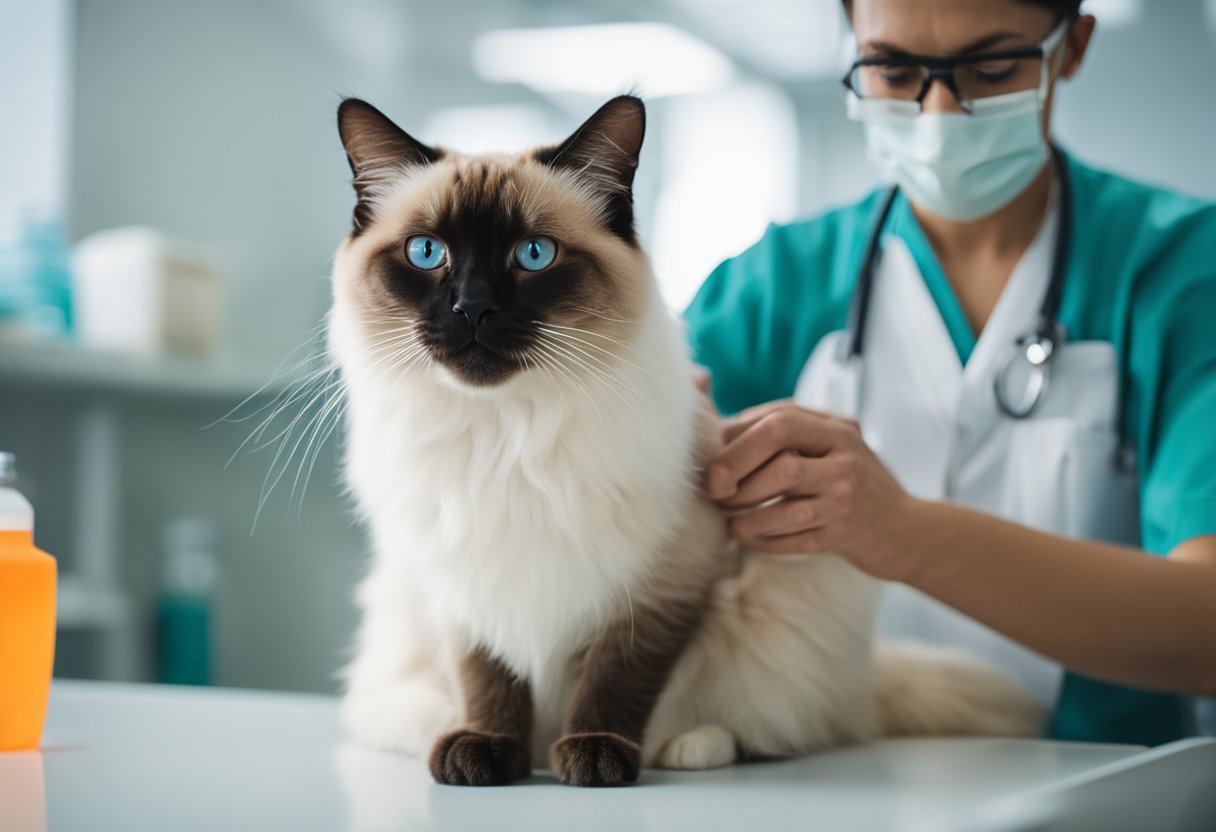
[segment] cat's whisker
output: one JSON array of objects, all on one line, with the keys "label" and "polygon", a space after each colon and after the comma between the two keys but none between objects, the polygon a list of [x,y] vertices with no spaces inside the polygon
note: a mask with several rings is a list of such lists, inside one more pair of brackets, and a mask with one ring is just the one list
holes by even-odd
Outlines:
[{"label": "cat's whisker", "polygon": [[267,381],[218,419],[204,426],[203,429],[210,429],[221,423],[227,422],[231,423],[245,421],[263,411],[268,405],[264,405],[251,413],[238,419],[231,418],[242,408],[262,395],[284,374],[291,373],[301,366],[318,357],[311,353],[293,363],[285,371],[284,366],[296,353],[305,348],[314,346],[316,341],[323,333],[320,328],[325,325],[325,320],[317,325],[311,328],[304,341],[291,350],[280,362]]},{"label": "cat's whisker", "polygon": [[[554,371],[558,373],[576,390],[586,398],[601,427],[613,440],[614,444],[619,444],[620,432],[619,427],[609,426],[601,413],[595,399],[573,373],[561,366],[554,356],[547,352],[547,343],[537,342],[538,349],[530,356],[523,354],[524,361],[535,362],[536,369],[541,371],[556,393],[561,393],[563,388],[553,376]],[[627,444],[623,444],[624,448],[636,465],[637,458]]]},{"label": "cat's whisker", "polygon": [[549,322],[536,320],[532,322],[539,326],[569,332],[576,332],[585,335],[604,339],[633,354],[645,360],[651,357],[631,344],[626,343],[603,333],[588,329],[556,324]]},{"label": "cat's whisker", "polygon": [[[297,519],[302,521],[303,505],[307,488],[310,481],[314,467],[326,443],[339,426],[349,405],[349,399],[344,393],[334,399],[339,403],[330,422],[329,426],[321,437],[312,453],[303,481],[297,505]],[[303,468],[304,460],[302,459],[300,468]],[[307,448],[304,459],[308,458]]]},{"label": "cat's whisker", "polygon": [[[280,471],[263,495],[259,507],[265,501],[289,468],[301,444],[308,436],[308,443],[304,449],[289,498],[289,506],[295,499],[306,464],[311,453],[314,462],[320,451],[320,445],[313,447],[329,416],[346,402],[346,392],[341,378],[336,383],[326,388],[327,393],[335,388],[340,392],[323,403],[309,420],[284,461]],[[418,346],[408,342],[409,338],[401,337],[376,344],[376,351],[388,353],[369,366],[364,372],[382,366],[390,370],[398,356],[408,352]],[[308,467],[309,477],[304,478],[303,489],[299,491],[298,514],[302,514],[302,504],[312,468],[311,463]],[[313,405],[311,401],[301,414]],[[291,441],[289,436],[284,442]]]},{"label": "cat's whisker", "polygon": [[419,325],[415,321],[384,329],[376,329],[371,333],[378,336],[385,336],[417,329]]},{"label": "cat's whisker", "polygon": [[[558,345],[551,341],[538,341],[546,350],[549,358],[563,373],[577,389],[587,397],[593,413],[602,426],[612,437],[616,446],[624,450],[636,465],[639,461],[634,453],[632,444],[628,441],[622,441],[619,426],[606,422],[602,414],[600,405],[569,369],[562,366],[554,352]],[[588,370],[592,381],[598,382],[601,389],[615,396],[633,411],[641,419],[641,415],[624,396],[619,389],[610,386],[593,370]]]},{"label": "cat's whisker", "polygon": [[[553,359],[561,364],[560,358],[577,364],[583,371],[588,380],[597,384],[600,388],[628,407],[639,419],[642,415],[632,401],[628,397],[631,391],[614,378],[587,363],[556,343],[550,342],[547,346]],[[593,412],[598,413],[598,408],[593,408]]]},{"label": "cat's whisker", "polygon": [[361,316],[356,319],[361,323],[405,322],[416,323],[418,319],[414,317],[401,314],[387,315],[380,317],[375,317]]},{"label": "cat's whisker", "polygon": [[545,326],[538,327],[548,335],[571,345],[578,345],[584,353],[587,349],[594,350],[598,354],[606,357],[609,363],[617,362],[648,373],[665,382],[669,380],[645,367],[639,366],[618,353],[599,344],[587,341],[562,330],[551,329]]},{"label": "cat's whisker", "polygon": [[[263,419],[238,446],[226,463],[225,467],[229,466],[251,442],[255,443],[249,452],[255,452],[267,446],[261,443],[265,433],[278,417],[282,413],[294,403],[300,399],[311,395],[314,396],[319,384],[322,388],[326,385],[324,375],[318,375],[285,392],[280,396],[287,396],[281,403],[277,396],[274,402],[278,402],[270,414]],[[335,372],[337,368],[333,368],[330,372]],[[275,441],[276,437],[270,441]]]},{"label": "cat's whisker", "polygon": [[391,352],[405,343],[415,344],[419,342],[413,337],[414,333],[411,329],[410,331],[399,333],[391,337],[386,337],[371,347],[364,350],[364,355],[368,357],[372,357],[385,354]]},{"label": "cat's whisker", "polygon": [[[322,428],[325,424],[330,414],[340,408],[346,400],[344,388],[340,384],[337,395],[331,396],[324,404],[317,415],[312,419],[302,435],[308,435],[311,428],[311,437],[304,449],[299,467],[293,482],[288,502],[289,506],[295,500],[302,476],[304,472],[304,466],[311,456],[314,464],[324,442],[323,438],[314,451],[314,445]],[[307,483],[311,476],[312,464],[308,465],[308,476],[303,477],[304,486],[300,491],[298,504],[299,508],[298,515],[302,515],[302,506]]]},{"label": "cat's whisker", "polygon": [[[300,468],[304,473],[303,480],[297,505],[297,517],[302,518],[302,508],[306,490],[317,460],[325,444],[338,428],[349,409],[350,400],[348,391],[344,383],[338,396],[335,397],[336,406],[330,405],[331,415],[328,425],[313,448],[309,462],[309,448],[305,449]],[[419,362],[413,358],[424,348],[422,344],[407,344],[399,350],[390,354],[385,360],[386,370],[391,368],[393,364],[404,366],[411,372]],[[295,485],[293,484],[293,497],[295,493]],[[305,472],[305,461],[308,467]],[[397,358],[403,354],[405,358]]]},{"label": "cat's whisker", "polygon": [[[634,401],[641,403],[650,413],[663,430],[670,432],[670,428],[660,417],[653,404],[627,384],[622,381],[617,371],[601,359],[588,353],[577,345],[566,341],[563,347],[559,347],[573,358],[579,353],[586,359],[596,362],[600,367],[598,374],[613,382],[617,389]],[[580,358],[575,358],[590,372],[597,373],[597,369],[590,366],[587,361]],[[642,416],[632,405],[631,408],[638,417]],[[558,348],[558,342],[555,338],[551,343]]]},{"label": "cat's whisker", "polygon": [[[251,452],[277,443],[278,447],[264,479],[253,523],[254,530],[266,502],[291,465],[302,444],[307,440],[293,485],[289,505],[299,492],[298,506],[301,514],[304,494],[311,471],[322,446],[339,422],[337,416],[346,400],[344,381],[340,375],[325,381],[338,367],[324,367],[308,382],[302,385],[283,401],[238,448],[230,459],[229,464],[252,440],[256,443]],[[409,337],[412,326],[398,327],[400,334],[390,338],[391,333],[385,333],[368,347],[366,354],[376,358],[367,370],[390,364],[399,356],[408,353],[415,345]],[[300,400],[306,400],[286,426],[267,442],[261,442],[265,432],[284,411]],[[307,414],[311,414],[297,438],[293,441],[296,428]],[[307,475],[302,474],[311,455]],[[327,422],[332,416],[334,424],[327,427]]]},{"label": "cat's whisker", "polygon": [[306,434],[306,429],[292,446],[277,475],[275,471],[279,466],[279,462],[291,441],[291,437],[296,425],[313,407],[315,403],[341,382],[339,378],[315,394],[279,435],[284,438],[279,442],[262,485],[262,488],[255,511],[251,530],[251,534],[255,531],[260,514],[273,490],[284,475],[301,441]]},{"label": "cat's whisker", "polygon": [[[548,350],[549,344],[539,343],[541,351],[535,354],[537,358],[557,372],[579,393],[587,399],[591,411],[595,416],[601,427],[612,440],[615,447],[622,448],[633,464],[641,464],[630,442],[621,442],[621,429],[618,425],[606,421],[601,409],[600,404],[575,374],[561,364],[556,355]],[[547,369],[546,374],[557,391],[563,390]]]},{"label": "cat's whisker", "polygon": [[592,377],[602,377],[606,379],[611,379],[610,368],[601,361],[598,367],[591,364],[567,345],[562,344],[555,339],[549,338],[548,343],[550,348],[559,352],[577,364]]},{"label": "cat's whisker", "polygon": [[[587,346],[598,350],[616,358],[626,364],[651,375],[661,381],[674,384],[676,382],[656,372],[650,368],[638,365],[621,356],[617,355],[601,345],[590,342],[564,331],[572,329],[575,331],[607,338],[609,337],[586,330],[567,327],[558,327],[554,329],[554,325],[546,324],[542,322],[536,322],[540,328],[546,330],[551,334],[581,343]],[[620,344],[620,342],[610,338],[615,343]],[[633,349],[625,345],[621,344],[627,349]]]},{"label": "cat's whisker", "polygon": [[[250,452],[256,452],[267,445],[261,444],[261,438],[270,425],[288,408],[301,399],[311,396],[306,404],[301,408],[301,412],[306,411],[318,397],[318,393],[314,389],[317,384],[322,384],[321,392],[327,391],[338,383],[337,379],[331,380],[328,384],[324,384],[326,378],[337,371],[337,365],[327,365],[310,374],[294,388],[289,388],[268,405],[275,407],[272,411],[237,449],[228,461],[229,465],[251,440],[257,442]],[[393,345],[387,339],[369,347],[369,354],[374,354]],[[271,439],[271,444],[284,434],[280,433]],[[294,419],[287,430],[295,426]]]},{"label": "cat's whisker", "polygon": [[[235,407],[227,414],[203,428],[208,429],[221,423],[238,424],[248,421],[274,406],[282,399],[297,390],[301,385],[305,385],[333,370],[333,366],[324,366],[307,372],[303,377],[289,383],[266,403],[245,415],[237,417],[233,416],[240,408],[265,392],[268,387],[277,381],[278,375],[273,377],[257,391]],[[317,360],[317,356],[311,356],[295,364],[288,372],[293,372],[300,366],[310,361]]]},{"label": "cat's whisker", "polygon": [[552,359],[548,358],[541,352],[533,353],[533,358],[535,359],[537,368],[542,371],[545,377],[554,389],[559,392],[563,389],[554,376],[553,372],[550,368],[552,363]]},{"label": "cat's whisker", "polygon": [[570,306],[568,309],[602,319],[607,321],[624,324],[635,325],[642,323],[637,320],[629,320],[611,317],[603,314],[599,312],[582,307]]},{"label": "cat's whisker", "polygon": [[371,381],[374,385],[382,380],[393,370],[400,367],[403,361],[407,361],[418,353],[426,349],[425,345],[413,338],[406,336],[400,336],[388,344],[383,344],[376,354],[369,351],[368,355],[375,357],[373,361],[349,377],[346,382],[348,386],[362,380],[373,371],[380,371]]},{"label": "cat's whisker", "polygon": [[560,356],[553,350],[553,345],[547,342],[536,342],[541,349],[539,355],[548,363],[551,368],[565,379],[571,387],[588,398],[593,413],[603,422],[603,416],[595,406],[595,401],[590,392],[575,373],[560,360]]},{"label": "cat's whisker", "polygon": [[[596,360],[601,366],[605,365],[605,361],[589,353],[580,344],[594,348],[613,359],[620,359],[614,353],[579,339],[570,340],[570,337],[558,332],[549,332],[548,334],[561,340],[568,347],[580,353],[590,359]],[[659,415],[654,411],[653,404],[631,387],[624,385],[629,393],[645,404],[655,417]],[[611,367],[604,367],[611,373],[613,377],[619,380],[620,376],[619,368]]]},{"label": "cat's whisker", "polygon": [[264,447],[263,438],[276,419],[297,400],[310,395],[320,386],[324,385],[325,381],[323,377],[317,376],[286,390],[269,405],[273,408],[249,433],[233,452],[225,464],[226,469],[248,447],[248,452],[252,453]]}]

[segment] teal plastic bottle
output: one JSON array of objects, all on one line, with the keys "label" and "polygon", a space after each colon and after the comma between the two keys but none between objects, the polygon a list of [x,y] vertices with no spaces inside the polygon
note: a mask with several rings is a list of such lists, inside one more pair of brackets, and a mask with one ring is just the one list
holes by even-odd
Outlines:
[{"label": "teal plastic bottle", "polygon": [[158,607],[158,661],[160,682],[169,684],[210,685],[213,681],[212,603],[218,572],[214,548],[214,528],[210,521],[200,518],[179,518],[168,525],[165,534],[165,567],[163,588]]},{"label": "teal plastic bottle", "polygon": [[70,335],[73,327],[72,321],[70,255],[61,225],[24,203],[0,205],[0,329],[17,332],[25,337],[56,338]]}]

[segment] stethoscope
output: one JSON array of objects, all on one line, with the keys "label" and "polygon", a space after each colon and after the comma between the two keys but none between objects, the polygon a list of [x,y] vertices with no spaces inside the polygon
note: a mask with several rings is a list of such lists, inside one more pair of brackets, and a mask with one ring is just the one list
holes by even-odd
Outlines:
[{"label": "stethoscope", "polygon": [[[1059,211],[1050,278],[1039,311],[1035,330],[1016,339],[1010,354],[994,376],[993,387],[997,407],[1006,416],[1021,420],[1031,415],[1043,400],[1049,388],[1052,362],[1064,334],[1057,320],[1071,234],[1071,191],[1061,152],[1053,145],[1051,149],[1059,184]],[[893,185],[884,195],[868,241],[853,298],[850,319],[849,359],[859,359],[862,353],[877,262],[880,254],[882,233],[899,191],[898,185]],[[1024,387],[1020,398],[1013,397],[1011,392],[1018,377],[1025,377]]]}]

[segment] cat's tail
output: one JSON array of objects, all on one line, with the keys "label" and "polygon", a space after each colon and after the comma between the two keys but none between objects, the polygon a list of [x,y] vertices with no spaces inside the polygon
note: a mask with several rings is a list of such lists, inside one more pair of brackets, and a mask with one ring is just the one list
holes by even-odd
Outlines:
[{"label": "cat's tail", "polygon": [[874,661],[874,679],[882,733],[887,736],[916,735],[975,735],[1029,737],[1042,735],[1046,713],[1038,702],[996,669],[981,664],[958,652],[921,644],[881,642],[876,646]]}]

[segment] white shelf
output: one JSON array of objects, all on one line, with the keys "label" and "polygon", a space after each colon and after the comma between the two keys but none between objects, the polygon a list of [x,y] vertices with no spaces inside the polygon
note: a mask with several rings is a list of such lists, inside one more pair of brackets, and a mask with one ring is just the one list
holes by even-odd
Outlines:
[{"label": "white shelf", "polygon": [[57,609],[57,627],[64,630],[95,629],[105,630],[123,626],[127,621],[130,610],[129,603],[124,595],[112,588],[92,585],[83,578],[73,575],[61,575],[58,582]]},{"label": "white shelf", "polygon": [[[11,382],[48,387],[60,387],[152,396],[230,399],[247,397],[266,385],[273,371],[256,372],[232,362],[195,360],[178,357],[144,356],[86,349],[66,342],[0,341],[0,385]],[[264,393],[279,392],[273,385],[268,385]]]},{"label": "white shelf", "polygon": [[89,633],[97,636],[96,651],[97,671],[102,679],[125,680],[136,679],[140,671],[138,628],[132,604],[128,597],[107,580],[99,580],[78,574],[64,574],[59,577],[56,610],[56,628],[58,633]]}]

